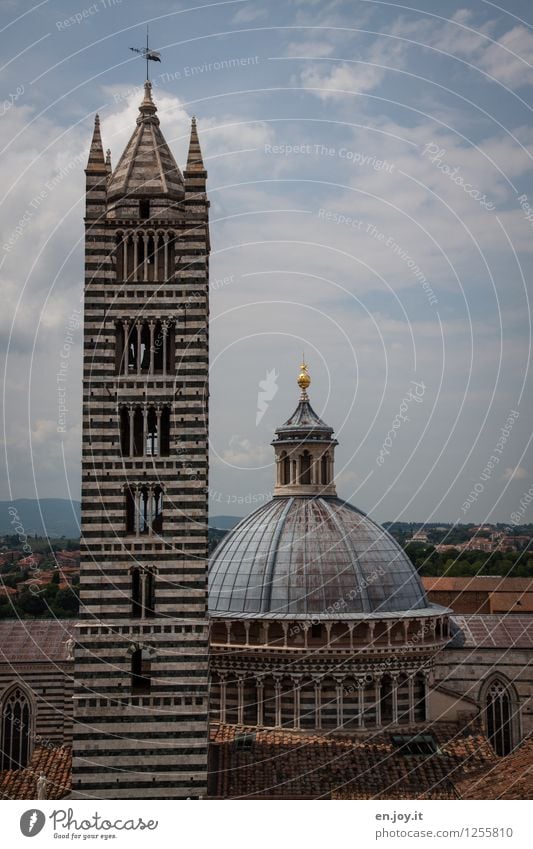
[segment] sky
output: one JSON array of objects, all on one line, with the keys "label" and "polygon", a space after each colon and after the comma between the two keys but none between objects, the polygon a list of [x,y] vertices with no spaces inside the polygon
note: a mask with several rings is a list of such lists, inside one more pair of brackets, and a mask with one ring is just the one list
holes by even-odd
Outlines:
[{"label": "sky", "polygon": [[[191,115],[196,115],[209,181],[211,208],[210,514],[244,515],[270,498],[273,484],[272,435],[298,404],[296,380],[303,351],[311,373],[310,397],[316,412],[336,430],[337,493],[379,521],[533,522],[533,461],[531,455],[531,284],[533,236],[533,8],[528,0],[400,3],[377,0],[227,0],[218,3],[112,0],[25,3],[5,0],[1,4],[2,89],[0,108],[0,247],[4,465],[0,498],[79,498],[80,482],[84,172],[95,112],[101,115],[103,140],[115,165],[134,127],[146,69],[129,47],[144,45],[148,23],[151,43],[163,60],[150,66],[161,129],[183,168]],[[58,375],[68,378],[61,410]]]}]

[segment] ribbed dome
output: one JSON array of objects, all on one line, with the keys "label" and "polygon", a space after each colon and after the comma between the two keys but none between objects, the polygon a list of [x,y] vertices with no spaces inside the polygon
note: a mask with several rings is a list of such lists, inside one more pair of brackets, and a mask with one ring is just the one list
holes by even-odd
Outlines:
[{"label": "ribbed dome", "polygon": [[375,615],[421,609],[429,607],[420,579],[405,553],[387,532],[354,507],[336,498],[306,497],[276,497],[244,519],[226,536],[213,555],[210,568],[209,605],[211,613],[239,613],[265,615],[341,616],[345,614]]}]

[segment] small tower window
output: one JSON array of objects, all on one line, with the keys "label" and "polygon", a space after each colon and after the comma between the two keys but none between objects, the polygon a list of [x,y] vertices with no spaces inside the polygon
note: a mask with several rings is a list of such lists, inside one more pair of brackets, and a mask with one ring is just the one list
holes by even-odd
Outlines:
[{"label": "small tower window", "polygon": [[131,670],[131,685],[133,693],[149,693],[151,686],[151,664],[147,651],[141,649],[137,649],[132,653]]},{"label": "small tower window", "polygon": [[147,199],[141,199],[139,202],[139,218],[142,220],[146,220],[150,218],[150,201]]}]

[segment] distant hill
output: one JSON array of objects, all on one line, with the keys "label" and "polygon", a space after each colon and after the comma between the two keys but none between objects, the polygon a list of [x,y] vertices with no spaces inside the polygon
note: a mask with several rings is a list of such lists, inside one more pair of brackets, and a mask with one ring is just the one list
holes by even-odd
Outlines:
[{"label": "distant hill", "polygon": [[[56,498],[44,498],[42,499],[17,499],[13,501],[0,501],[0,534],[17,534],[14,525],[19,521],[27,535],[74,538],[79,537],[80,502]],[[17,510],[17,515],[12,514],[13,509]]]},{"label": "distant hill", "polygon": [[[80,516],[80,502],[56,498],[44,498],[42,499],[17,499],[13,501],[0,501],[0,535],[17,533],[14,528],[13,515],[10,510],[15,509],[19,520],[26,534],[39,536],[77,538],[80,534],[79,528]],[[232,529],[243,517],[224,515],[210,517],[209,528],[225,531]]]},{"label": "distant hill", "polygon": [[209,527],[221,530],[229,530],[233,528],[237,523],[241,521],[242,517],[225,515],[216,516],[210,517],[209,522]]}]

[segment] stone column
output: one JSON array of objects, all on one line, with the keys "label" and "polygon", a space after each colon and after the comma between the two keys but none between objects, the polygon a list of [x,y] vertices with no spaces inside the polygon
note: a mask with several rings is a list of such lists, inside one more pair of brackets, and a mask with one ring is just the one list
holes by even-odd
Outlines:
[{"label": "stone column", "polygon": [[411,673],[408,678],[408,688],[409,710],[409,723],[415,723],[415,714],[414,691],[414,675],[415,674]]},{"label": "stone column", "polygon": [[140,580],[141,606],[141,619],[144,619],[146,615],[146,583],[147,577],[144,569],[141,569]]},{"label": "stone column", "polygon": [[137,373],[140,374],[141,372],[141,363],[142,359],[141,352],[141,346],[142,326],[142,322],[138,321],[136,322],[137,344]]},{"label": "stone column", "polygon": [[127,282],[128,276],[128,241],[129,237],[125,235],[123,237],[123,280]]},{"label": "stone column", "polygon": [[167,281],[168,279],[168,240],[169,238],[168,233],[165,233],[163,238],[164,244],[163,248],[164,252],[164,280]]},{"label": "stone column", "polygon": [[148,234],[144,233],[142,236],[144,245],[143,271],[143,277],[142,275],[143,282],[147,282],[148,278],[148,243],[149,239]]},{"label": "stone column", "polygon": [[134,492],[134,502],[135,508],[134,512],[135,516],[134,526],[135,534],[139,536],[141,524],[142,495],[142,491],[139,485],[135,485]]},{"label": "stone column", "polygon": [[138,277],[138,246],[139,234],[135,233],[133,236],[133,244],[134,248],[133,255],[133,281],[137,283]]},{"label": "stone column", "polygon": [[244,683],[243,679],[239,676],[237,685],[238,699],[238,708],[237,712],[238,724],[243,725],[244,723]]},{"label": "stone column", "polygon": [[[157,437],[156,435],[157,441],[157,451],[155,452],[159,457],[161,454],[161,423],[162,409],[160,404],[158,404],[156,410],[156,421]],[[152,447],[152,453],[153,451],[153,445]]]},{"label": "stone column", "polygon": [[167,321],[163,321],[162,328],[162,346],[163,344],[162,358],[163,368],[162,366],[163,375],[166,375],[167,371],[167,343],[168,325]]},{"label": "stone column", "polygon": [[142,445],[141,456],[146,456],[147,452],[146,447],[148,432],[148,408],[147,404],[144,404],[142,410],[142,419],[143,423],[142,436]]},{"label": "stone column", "polygon": [[159,267],[159,234],[155,232],[154,237],[154,281],[158,281]]},{"label": "stone column", "polygon": [[149,368],[149,372],[152,376],[154,373],[154,335],[155,323],[152,319],[149,323],[149,339],[150,351]]},{"label": "stone column", "polygon": [[363,728],[365,727],[364,705],[365,682],[364,678],[357,678],[358,696],[358,709],[359,713],[358,718],[358,727]]},{"label": "stone column", "polygon": [[343,693],[344,679],[337,679],[336,684],[336,703],[337,713],[337,728],[341,729],[344,725],[343,706]]},{"label": "stone column", "polygon": [[382,678],[381,674],[376,674],[375,679],[375,705],[376,727],[381,727],[381,678]]},{"label": "stone column", "polygon": [[221,675],[220,678],[220,721],[224,724],[226,721],[226,707],[227,685],[226,681],[225,676]]},{"label": "stone column", "polygon": [[392,723],[397,726],[398,723],[398,673],[394,671],[391,675],[392,703]]},{"label": "stone column", "polygon": [[258,678],[256,682],[257,704],[257,725],[261,727],[264,723],[264,683],[262,678]]},{"label": "stone column", "polygon": [[321,730],[322,726],[322,709],[321,711],[322,703],[322,684],[321,680],[315,680],[315,715],[316,727]]},{"label": "stone column", "polygon": [[129,320],[126,319],[123,324],[124,330],[124,341],[123,364],[124,375],[128,375],[129,371],[129,344],[130,324]]},{"label": "stone column", "polygon": [[129,422],[129,456],[133,458],[134,452],[134,423],[135,409],[131,403],[128,410]]},{"label": "stone column", "polygon": [[279,678],[275,678],[275,727],[281,727],[282,722],[281,711],[281,683]]},{"label": "stone column", "polygon": [[299,677],[295,677],[292,679],[294,688],[294,696],[293,700],[294,704],[294,728],[299,731],[300,727],[300,681]]},{"label": "stone column", "polygon": [[147,492],[147,506],[146,506],[148,530],[149,536],[153,536],[153,523],[155,511],[155,494],[152,486],[149,486]]}]

